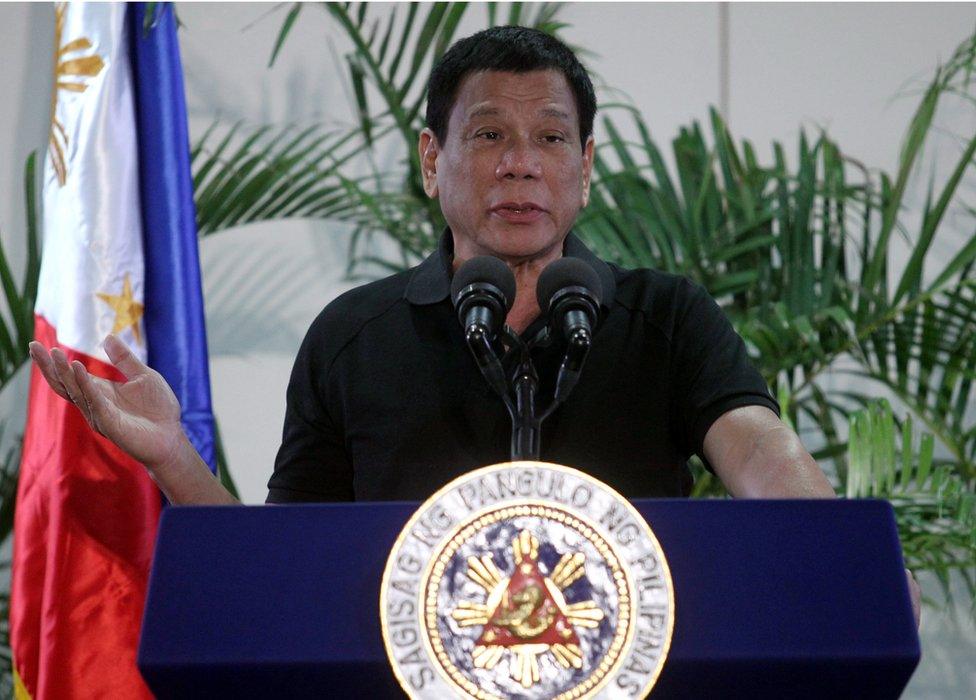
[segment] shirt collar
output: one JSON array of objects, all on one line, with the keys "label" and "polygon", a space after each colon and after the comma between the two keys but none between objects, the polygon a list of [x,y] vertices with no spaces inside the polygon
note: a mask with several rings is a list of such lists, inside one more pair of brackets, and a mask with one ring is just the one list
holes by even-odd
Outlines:
[{"label": "shirt collar", "polygon": [[[416,267],[407,285],[404,296],[409,303],[417,305],[426,305],[440,302],[449,297],[452,274],[453,250],[453,238],[449,229],[445,229],[438,246],[437,250]],[[608,309],[615,294],[615,277],[608,264],[592,253],[571,231],[564,241],[563,255],[580,259],[587,263],[597,272],[603,287],[603,306]]]}]

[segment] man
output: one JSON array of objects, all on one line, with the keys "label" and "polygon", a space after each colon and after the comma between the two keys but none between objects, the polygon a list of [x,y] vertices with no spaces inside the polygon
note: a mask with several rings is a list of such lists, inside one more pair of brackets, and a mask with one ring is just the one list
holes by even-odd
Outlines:
[{"label": "man", "polygon": [[[449,228],[438,251],[417,268],[351,291],[330,304],[312,325],[297,358],[290,383],[283,441],[269,485],[269,502],[332,500],[422,499],[465,470],[507,460],[509,423],[500,401],[490,393],[466,347],[449,298],[450,274],[468,259],[485,253],[502,259],[513,271],[518,290],[506,323],[530,339],[543,325],[535,294],[536,281],[547,264],[567,254],[593,265],[604,285],[601,319],[587,365],[573,394],[543,427],[542,458],[587,470],[629,496],[682,496],[690,490],[687,456],[698,452],[734,496],[774,498],[834,497],[834,489],[791,429],[782,423],[761,377],[748,363],[742,341],[704,290],[683,279],[655,272],[624,270],[598,260],[571,233],[572,224],[588,200],[594,149],[592,129],[596,105],[591,81],[571,51],[554,39],[531,29],[509,27],[486,30],[456,43],[433,69],[428,88],[427,126],[418,144],[426,194],[438,199]],[[119,340],[109,336],[104,350],[129,380],[120,385],[89,376],[82,365],[32,342],[31,353],[52,388],[83,411],[91,425],[141,462],[173,504],[235,503],[211,475],[182,432],[179,407],[162,378],[135,358]],[[543,400],[550,395],[561,350],[553,346],[534,350]]]}]

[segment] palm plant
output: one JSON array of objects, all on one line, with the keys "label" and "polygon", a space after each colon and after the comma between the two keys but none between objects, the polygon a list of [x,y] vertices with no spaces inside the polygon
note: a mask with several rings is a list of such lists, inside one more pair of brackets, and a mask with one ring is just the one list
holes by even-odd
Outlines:
[{"label": "palm plant", "polygon": [[[973,97],[976,35],[963,43],[929,83],[908,129],[895,174],[874,177],[822,132],[812,141],[801,133],[793,168],[781,143],[773,144],[773,162],[761,164],[751,143],[736,144],[718,112],[711,111],[707,133],[696,121],[671,142],[671,167],[638,111],[617,104],[602,121],[608,138],[597,150],[590,206],[580,216],[575,229],[601,257],[632,267],[652,267],[691,276],[719,300],[752,351],[757,364],[779,397],[787,419],[821,447],[816,451],[841,493],[846,493],[851,468],[846,420],[883,390],[897,400],[901,426],[921,423],[934,441],[936,473],[949,475],[958,488],[971,491],[976,477],[976,429],[971,412],[976,345],[975,239],[967,240],[941,265],[929,254],[974,160],[976,136],[966,140],[949,179],[931,183],[919,230],[911,236],[905,218],[905,195],[943,99],[955,93]],[[394,8],[380,18],[366,5],[326,3],[325,10],[354,46],[345,59],[359,117],[352,128],[275,128],[211,130],[195,144],[194,161],[201,232],[210,233],[224,224],[291,216],[339,220],[354,225],[350,273],[362,262],[393,269],[408,267],[432,250],[444,222],[437,207],[422,192],[416,148],[423,94],[415,75],[449,45],[466,6],[452,3]],[[960,558],[925,546],[942,531],[934,520],[909,518],[920,501],[905,493],[894,499],[906,552],[938,552],[912,561],[922,568],[962,568],[972,563],[972,542]],[[507,19],[559,34],[559,5],[541,5],[531,17],[515,2]],[[377,236],[392,238],[399,245],[400,259],[375,259],[363,243]],[[377,143],[388,136],[397,141],[398,167],[379,168]],[[914,249],[904,266],[894,264],[892,238],[898,231],[913,241]],[[271,55],[274,62],[303,6],[290,8]],[[704,474],[697,487],[700,495],[721,494],[721,486]],[[947,510],[963,530],[974,527],[962,511]],[[860,381],[835,389],[836,376],[851,373]],[[629,140],[621,135],[625,124],[638,136]],[[490,5],[488,23],[497,21],[496,6]]]},{"label": "palm plant", "polygon": [[25,237],[27,257],[22,281],[19,286],[0,242],[0,285],[3,291],[6,308],[6,317],[0,315],[0,392],[5,387],[28,358],[27,345],[33,338],[33,317],[40,265],[36,201],[35,154],[32,153],[26,160],[24,174],[26,217]]}]

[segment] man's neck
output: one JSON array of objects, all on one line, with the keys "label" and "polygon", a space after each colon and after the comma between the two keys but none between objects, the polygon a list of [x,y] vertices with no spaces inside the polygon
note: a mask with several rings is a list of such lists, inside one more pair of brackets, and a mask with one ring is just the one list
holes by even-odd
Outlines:
[{"label": "man's neck", "polygon": [[[553,261],[562,257],[563,244],[561,243],[537,257],[513,260],[502,258],[512,271],[516,282],[516,296],[505,322],[517,333],[522,333],[541,313],[537,302],[536,289],[538,278],[544,268]],[[452,268],[455,272],[469,259],[480,253],[465,253],[464,248],[459,248],[455,239],[455,255]]]}]

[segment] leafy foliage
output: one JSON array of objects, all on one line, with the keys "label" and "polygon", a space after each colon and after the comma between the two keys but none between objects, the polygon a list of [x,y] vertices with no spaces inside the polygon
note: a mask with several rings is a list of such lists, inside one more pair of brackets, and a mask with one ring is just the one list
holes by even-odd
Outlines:
[{"label": "leafy foliage", "polygon": [[[0,546],[9,548],[9,539],[13,532],[15,502],[19,472],[20,446],[18,442],[6,451],[0,460]],[[9,612],[10,608],[10,596],[8,590],[0,590],[0,670],[0,696],[7,696],[2,694],[5,689],[12,687],[12,679],[10,671],[12,667],[12,654],[10,646]],[[11,562],[10,557],[3,557],[0,561],[0,575],[5,579],[10,576]],[[3,432],[3,425],[0,425],[0,437]]]},{"label": "leafy foliage", "polygon": [[894,505],[906,566],[911,569],[927,569],[937,574],[946,598],[950,596],[950,573],[956,570],[966,584],[971,596],[976,597],[976,498],[971,485],[947,463],[938,463],[934,458],[934,437],[929,433],[915,434],[911,417],[904,419],[899,430],[889,403],[883,400],[871,402],[868,407],[852,414],[850,419],[849,470],[842,488],[848,497],[866,497],[885,498]]},{"label": "leafy foliage", "polygon": [[0,241],[0,285],[3,291],[6,314],[0,314],[0,391],[28,359],[27,345],[33,337],[33,317],[40,265],[36,200],[35,162],[36,154],[32,153],[25,162],[24,181],[27,219],[25,233],[27,256],[22,282],[19,287]]}]

